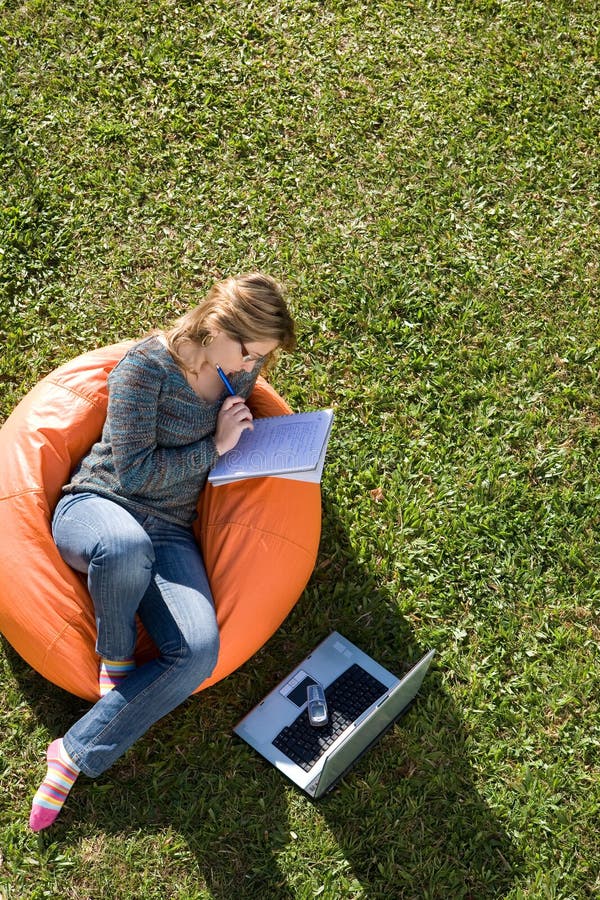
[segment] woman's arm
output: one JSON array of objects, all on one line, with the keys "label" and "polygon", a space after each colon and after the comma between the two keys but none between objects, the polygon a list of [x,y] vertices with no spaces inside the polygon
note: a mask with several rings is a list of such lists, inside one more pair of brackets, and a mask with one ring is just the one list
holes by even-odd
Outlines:
[{"label": "woman's arm", "polygon": [[[166,377],[164,370],[145,355],[134,350],[121,361],[110,376],[107,422],[115,470],[122,488],[127,495],[156,495],[187,478],[194,482],[209,470],[218,458],[213,432],[199,440],[175,447],[162,447],[157,444],[157,424],[160,394]],[[185,436],[186,424],[185,419],[173,421],[173,427]]]}]

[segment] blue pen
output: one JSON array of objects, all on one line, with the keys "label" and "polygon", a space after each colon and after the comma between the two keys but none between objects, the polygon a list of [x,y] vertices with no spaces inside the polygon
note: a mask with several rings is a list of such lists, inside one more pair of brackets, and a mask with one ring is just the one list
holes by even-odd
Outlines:
[{"label": "blue pen", "polygon": [[223,382],[228,392],[231,396],[235,396],[236,393],[224,372],[221,367],[217,363],[216,367],[218,374]]}]

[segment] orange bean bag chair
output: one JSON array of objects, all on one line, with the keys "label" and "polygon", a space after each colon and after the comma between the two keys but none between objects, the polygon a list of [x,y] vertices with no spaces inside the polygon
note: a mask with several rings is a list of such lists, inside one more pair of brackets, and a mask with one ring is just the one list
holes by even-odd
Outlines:
[{"label": "orange bean bag chair", "polygon": [[[107,406],[106,378],[132,342],[125,342],[82,355],[48,375],[23,399],[0,430],[0,631],[18,652],[41,675],[75,695],[91,701],[98,699],[98,658],[95,652],[95,624],[92,604],[84,579],[63,563],[49,531],[52,512],[72,469],[101,433]],[[197,690],[203,689],[231,673],[257,651],[276,630],[297,601],[311,575],[316,559],[321,527],[320,485],[285,479],[261,478],[218,487],[206,486],[199,500],[195,534],[201,547],[214,596],[221,636],[221,648],[215,672]],[[248,402],[255,416],[286,414],[290,408],[264,380],[260,378]],[[140,663],[158,654],[154,645],[140,624],[136,656]]]}]

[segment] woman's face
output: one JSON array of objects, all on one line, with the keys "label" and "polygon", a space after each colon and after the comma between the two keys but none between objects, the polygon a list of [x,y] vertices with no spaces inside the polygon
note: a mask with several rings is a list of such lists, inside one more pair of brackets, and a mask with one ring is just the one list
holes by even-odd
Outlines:
[{"label": "woman's face", "polygon": [[216,330],[212,332],[213,340],[207,347],[197,347],[204,355],[204,361],[214,366],[219,365],[226,374],[242,371],[251,371],[259,360],[263,361],[267,355],[278,347],[278,343],[273,340],[243,342],[230,336],[224,332]]}]

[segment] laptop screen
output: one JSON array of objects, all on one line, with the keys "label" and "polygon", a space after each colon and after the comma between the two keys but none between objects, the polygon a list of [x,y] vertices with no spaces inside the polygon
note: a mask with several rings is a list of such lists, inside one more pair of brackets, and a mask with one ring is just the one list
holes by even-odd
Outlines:
[{"label": "laptop screen", "polygon": [[330,789],[356,761],[411,705],[422,683],[434,653],[430,650],[404,677],[375,710],[368,715],[359,725],[352,729],[346,739],[326,760],[319,778],[309,786],[308,791],[314,797],[320,797]]}]

